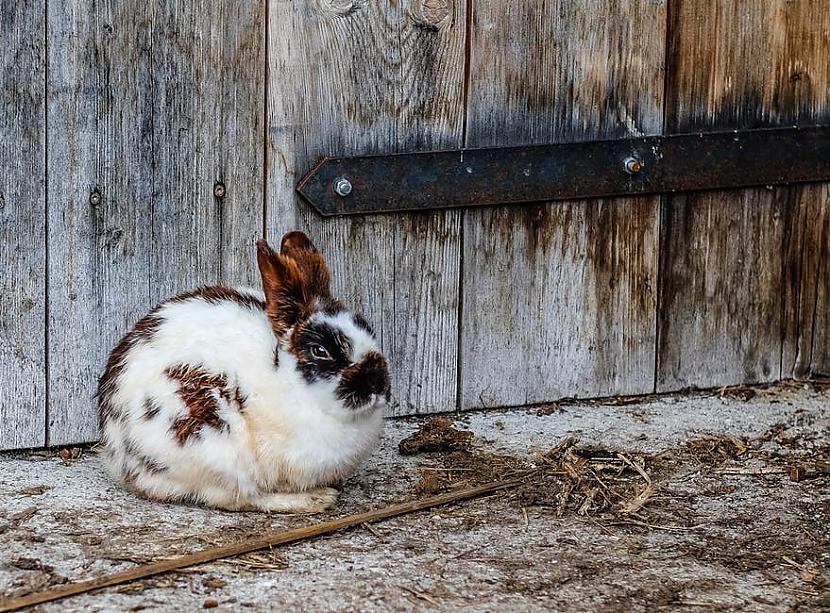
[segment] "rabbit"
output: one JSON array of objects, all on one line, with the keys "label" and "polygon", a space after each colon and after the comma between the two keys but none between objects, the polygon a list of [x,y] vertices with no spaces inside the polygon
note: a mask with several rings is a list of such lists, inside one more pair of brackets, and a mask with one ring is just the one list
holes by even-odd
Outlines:
[{"label": "rabbit", "polygon": [[111,352],[97,389],[102,431],[102,457],[109,472],[129,490],[150,500],[193,503],[224,510],[299,513],[321,512],[336,503],[338,485],[373,451],[382,431],[384,410],[391,397],[387,363],[368,323],[330,295],[330,273],[324,259],[305,234],[292,231],[283,237],[279,254],[263,240],[257,241],[257,258],[264,291],[207,286],[177,296],[157,306],[134,326]]}]

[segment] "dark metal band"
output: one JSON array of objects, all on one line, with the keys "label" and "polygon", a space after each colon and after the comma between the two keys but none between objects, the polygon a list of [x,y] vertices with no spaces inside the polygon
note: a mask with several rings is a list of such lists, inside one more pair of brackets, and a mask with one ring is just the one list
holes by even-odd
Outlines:
[{"label": "dark metal band", "polygon": [[728,188],[808,182],[830,181],[830,127],[796,127],[649,137],[536,146],[479,149],[324,159],[301,180],[296,189],[323,216],[465,207]]}]

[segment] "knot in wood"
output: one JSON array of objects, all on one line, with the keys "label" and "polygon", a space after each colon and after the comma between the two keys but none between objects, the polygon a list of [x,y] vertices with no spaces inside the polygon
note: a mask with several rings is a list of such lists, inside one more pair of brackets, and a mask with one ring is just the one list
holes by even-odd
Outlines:
[{"label": "knot in wood", "polygon": [[359,0],[357,3],[353,0],[320,0],[320,10],[325,15],[333,17],[345,16],[350,14],[358,8]]},{"label": "knot in wood", "polygon": [[411,10],[412,16],[415,22],[420,25],[432,28],[438,29],[448,24],[451,20],[453,5],[451,0],[416,0]]}]

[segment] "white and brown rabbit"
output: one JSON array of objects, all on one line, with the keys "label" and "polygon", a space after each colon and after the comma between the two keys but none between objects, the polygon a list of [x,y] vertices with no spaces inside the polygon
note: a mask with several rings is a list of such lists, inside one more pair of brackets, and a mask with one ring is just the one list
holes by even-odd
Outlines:
[{"label": "white and brown rabbit", "polygon": [[358,463],[372,451],[382,429],[383,410],[389,400],[390,386],[386,362],[367,322],[330,295],[330,275],[323,258],[305,235],[294,231],[283,238],[279,255],[260,239],[257,254],[264,293],[209,286],[175,297],[155,308],[134,327],[112,351],[97,390],[103,434],[103,456],[110,472],[129,489],[152,500],[187,501],[224,509],[306,513],[324,510],[334,503],[338,492],[331,487],[353,472]]}]

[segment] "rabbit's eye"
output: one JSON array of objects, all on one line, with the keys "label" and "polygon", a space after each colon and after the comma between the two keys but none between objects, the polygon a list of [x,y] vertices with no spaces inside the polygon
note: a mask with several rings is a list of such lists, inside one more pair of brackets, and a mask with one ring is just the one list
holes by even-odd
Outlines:
[{"label": "rabbit's eye", "polygon": [[312,345],[310,348],[310,352],[313,358],[317,359],[326,360],[331,359],[331,355],[327,349],[321,345]]}]

